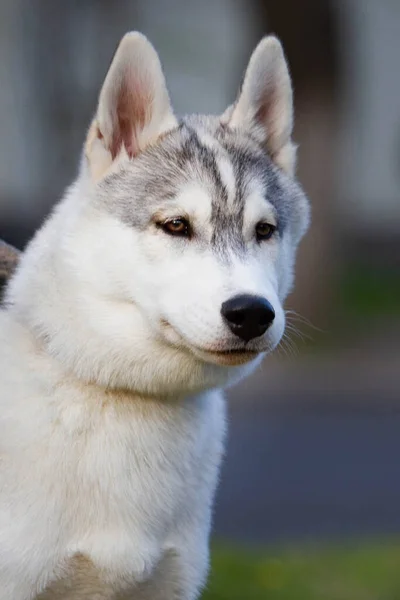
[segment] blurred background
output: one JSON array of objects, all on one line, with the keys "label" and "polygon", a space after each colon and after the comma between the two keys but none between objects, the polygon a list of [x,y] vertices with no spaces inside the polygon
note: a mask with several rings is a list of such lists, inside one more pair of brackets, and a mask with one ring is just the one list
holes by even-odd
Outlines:
[{"label": "blurred background", "polygon": [[213,566],[205,599],[395,600],[400,598],[400,205],[400,0],[231,0],[0,0],[0,238],[22,248],[76,174],[81,147],[96,104],[98,91],[120,36],[130,28],[144,31],[160,53],[176,112],[221,112],[234,99],[249,55],[262,35],[273,32],[282,40],[292,73],[295,93],[295,139],[299,145],[298,176],[312,203],[313,223],[299,253],[296,288],[288,302],[288,339],[253,378],[229,393],[230,419],[229,443],[215,510]]}]

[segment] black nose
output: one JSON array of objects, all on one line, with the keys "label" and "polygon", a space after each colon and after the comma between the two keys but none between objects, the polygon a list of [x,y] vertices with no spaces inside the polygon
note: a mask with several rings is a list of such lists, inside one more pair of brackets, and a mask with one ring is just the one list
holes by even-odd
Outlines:
[{"label": "black nose", "polygon": [[232,332],[246,342],[252,339],[263,335],[275,318],[275,312],[271,304],[263,297],[246,294],[235,296],[222,304],[221,313]]}]

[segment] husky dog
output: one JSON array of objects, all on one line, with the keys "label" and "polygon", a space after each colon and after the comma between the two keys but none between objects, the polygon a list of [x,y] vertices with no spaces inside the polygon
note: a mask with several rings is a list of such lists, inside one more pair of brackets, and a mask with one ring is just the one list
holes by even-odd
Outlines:
[{"label": "husky dog", "polygon": [[308,202],[294,178],[295,148],[292,142],[292,95],[290,79],[281,45],[273,36],[262,40],[252,55],[238,99],[221,117],[193,116],[179,120],[174,116],[157,53],[143,35],[131,32],[122,39],[106,77],[84,148],[78,177],[23,254],[7,288],[0,323],[0,599],[194,600],[207,579],[211,509],[224,442],[224,402],[220,390],[249,374],[280,341],[286,324],[282,304],[292,284],[295,250],[308,225]]}]

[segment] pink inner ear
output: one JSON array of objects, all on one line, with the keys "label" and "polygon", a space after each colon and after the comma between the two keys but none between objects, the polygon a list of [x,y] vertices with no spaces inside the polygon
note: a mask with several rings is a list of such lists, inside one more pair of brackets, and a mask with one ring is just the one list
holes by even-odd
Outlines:
[{"label": "pink inner ear", "polygon": [[121,84],[116,101],[114,128],[114,132],[110,150],[113,160],[119,152],[123,144],[125,146],[128,156],[131,158],[138,155],[140,151],[139,137],[145,126],[148,121],[152,100],[151,94],[148,86],[132,77],[125,77]]},{"label": "pink inner ear", "polygon": [[266,97],[259,102],[259,106],[256,112],[255,117],[255,121],[262,124],[263,126],[267,125],[272,113],[273,107],[273,99],[269,97]]},{"label": "pink inner ear", "polygon": [[285,131],[281,132],[277,129],[277,125],[279,125],[279,113],[277,109],[279,108],[279,99],[276,90],[270,90],[269,93],[265,93],[263,98],[260,99],[258,103],[258,107],[254,116],[255,122],[263,126],[265,133],[265,143],[267,147],[267,150],[272,156],[280,149]]},{"label": "pink inner ear", "polygon": [[262,90],[262,92],[257,94],[257,96],[255,104],[257,109],[254,116],[256,123],[260,123],[266,128],[268,137],[271,135],[271,125],[273,125],[275,118],[274,111],[275,113],[279,100],[276,87],[273,81],[270,81],[268,86]]}]

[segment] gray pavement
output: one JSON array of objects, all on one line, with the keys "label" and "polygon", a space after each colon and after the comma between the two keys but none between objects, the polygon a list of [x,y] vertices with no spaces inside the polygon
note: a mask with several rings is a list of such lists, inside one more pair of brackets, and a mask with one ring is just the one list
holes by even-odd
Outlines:
[{"label": "gray pavement", "polygon": [[239,541],[274,543],[293,540],[341,538],[351,536],[400,534],[400,392],[399,357],[391,353],[391,357],[376,356],[333,359],[318,362],[314,359],[272,364],[243,385],[229,394],[230,423],[227,453],[217,500],[214,529],[216,536]]}]

